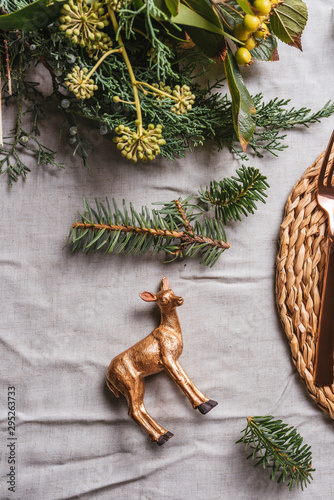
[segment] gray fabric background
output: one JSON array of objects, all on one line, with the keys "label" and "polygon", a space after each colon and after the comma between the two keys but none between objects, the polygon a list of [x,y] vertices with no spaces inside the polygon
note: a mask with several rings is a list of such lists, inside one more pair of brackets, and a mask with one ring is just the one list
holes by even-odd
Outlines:
[{"label": "gray fabric background", "polygon": [[[82,194],[89,199],[111,197],[132,201],[135,207],[190,194],[213,180],[232,175],[241,164],[226,151],[218,152],[210,143],[176,162],[160,159],[147,165],[133,165],[122,160],[108,139],[93,133],[96,150],[90,157],[91,170],[86,170],[67,144],[57,137],[62,117],[51,108],[51,120],[45,121],[42,133],[49,146],[58,150],[67,170],[57,171],[39,166],[31,159],[31,171],[25,184],[20,181],[9,190],[5,178],[0,179],[2,213],[0,266],[1,302],[0,314],[1,370],[0,412],[1,499],[40,500],[88,499],[199,500],[203,498],[233,500],[333,498],[334,435],[332,419],[317,408],[308,396],[291,361],[290,352],[276,312],[274,290],[275,260],[279,230],[287,197],[300,176],[325,148],[333,128],[333,119],[288,133],[286,143],[289,147],[276,158],[268,154],[262,159],[251,158],[249,164],[261,168],[271,186],[267,203],[241,223],[230,223],[227,232],[231,247],[211,270],[199,265],[196,259],[163,264],[164,254],[154,258],[71,254],[68,248],[62,249],[77,211],[82,209]],[[151,415],[176,435],[160,449],[128,418],[125,400],[114,398],[104,385],[105,373],[111,358],[149,333],[160,321],[155,306],[141,301],[138,295],[142,290],[156,291],[163,275],[167,275],[176,294],[183,296],[185,301],[179,311],[185,346],[180,362],[202,391],[220,404],[206,416],[192,410],[187,399],[165,373],[147,378],[145,403]],[[303,37],[303,53],[280,44],[280,62],[255,64],[243,72],[251,93],[262,91],[266,100],[276,96],[293,99],[290,105],[311,107],[315,111],[333,97],[333,0],[308,0],[309,21]],[[290,495],[286,487],[269,480],[269,472],[252,468],[241,445],[235,445],[248,415],[272,414],[297,427],[313,450],[314,481],[304,493],[296,489]],[[16,386],[17,424],[17,472],[16,493],[7,492],[7,386]],[[15,109],[13,105],[5,111],[5,128],[11,128]]]}]

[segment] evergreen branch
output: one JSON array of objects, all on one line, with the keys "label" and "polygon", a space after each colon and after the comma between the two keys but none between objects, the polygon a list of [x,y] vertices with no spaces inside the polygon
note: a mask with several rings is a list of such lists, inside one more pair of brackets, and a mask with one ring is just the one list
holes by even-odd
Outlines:
[{"label": "evergreen branch", "polygon": [[[41,92],[35,87],[39,84],[25,80],[26,60],[24,50],[25,43],[23,35],[19,38],[15,37],[13,45],[15,45],[19,48],[17,62],[17,67],[12,71],[15,87],[12,94],[4,98],[5,105],[11,98],[17,98],[18,105],[15,125],[8,136],[4,137],[3,143],[0,147],[0,175],[7,173],[10,186],[21,177],[25,180],[30,169],[27,163],[28,154],[35,156],[37,164],[49,165],[53,167],[64,168],[63,164],[56,161],[56,151],[52,150],[40,142],[36,137],[39,133],[39,129],[38,122],[40,118],[46,116],[43,109],[43,105],[45,105],[45,98]],[[31,133],[24,129],[22,122],[24,115],[32,116]],[[27,101],[31,104],[25,108],[25,101]]]},{"label": "evergreen branch", "polygon": [[179,200],[174,200],[175,202],[175,204],[184,222],[185,227],[186,231],[190,234],[193,234],[193,230],[192,226],[191,226],[186,213]]},{"label": "evergreen branch", "polygon": [[246,457],[256,461],[254,468],[261,464],[263,468],[270,467],[272,470],[270,477],[274,481],[279,473],[278,482],[284,482],[288,479],[289,490],[291,491],[294,483],[303,490],[313,478],[312,473],[315,469],[312,468],[312,456],[311,447],[307,445],[302,445],[303,439],[297,432],[295,428],[284,423],[280,420],[274,420],[274,416],[267,416],[263,417],[247,417],[247,427],[242,431],[245,434],[235,443],[245,443],[245,450],[249,448],[254,451]]},{"label": "evergreen branch", "polygon": [[[334,111],[334,103],[329,101],[318,111],[314,113],[308,108],[303,107],[299,109],[292,108],[286,111],[285,107],[290,103],[290,99],[285,100],[276,98],[266,103],[267,104],[261,103],[258,109],[257,122],[258,127],[262,127],[274,129],[277,125],[280,130],[289,130],[299,125],[308,126],[313,123],[319,122],[321,118],[329,117]],[[263,99],[261,93],[258,97],[259,101]]]},{"label": "evergreen branch", "polygon": [[[282,134],[282,131],[288,131],[303,125],[308,129],[311,124],[319,122],[321,119],[330,117],[334,112],[334,102],[329,101],[319,110],[313,113],[310,109],[305,107],[298,109],[292,108],[286,109],[290,102],[290,99],[282,99],[276,98],[264,104],[262,93],[252,96],[256,110],[256,128],[253,137],[249,143],[249,147],[259,158],[263,157],[265,150],[277,157],[277,152],[282,151],[289,146],[284,145],[284,140],[287,134]],[[243,160],[248,160],[247,156],[237,147],[235,139],[232,142],[228,140],[231,150]]]},{"label": "evergreen branch", "polygon": [[[329,101],[319,110],[313,113],[310,109],[305,107],[298,109],[292,108],[286,109],[290,102],[290,99],[280,99],[276,98],[266,103],[262,102],[263,97],[261,93],[253,97],[256,110],[256,122],[257,126],[254,135],[249,144],[249,146],[258,157],[262,158],[265,150],[276,156],[278,151],[283,151],[287,146],[283,144],[286,135],[281,132],[291,130],[299,126],[304,126],[308,129],[310,125],[321,121],[321,119],[330,117],[334,112],[334,103]],[[237,149],[233,144],[231,148],[236,154],[242,158],[242,152]]]},{"label": "evergreen branch", "polygon": [[184,233],[179,231],[173,231],[165,229],[156,229],[149,227],[141,227],[128,225],[114,224],[106,224],[84,223],[79,223],[77,222],[72,225],[72,229],[89,229],[95,231],[100,231],[100,230],[113,232],[114,231],[126,232],[140,234],[149,234],[154,237],[161,236],[173,239],[183,238]]},{"label": "evergreen branch", "polygon": [[265,191],[269,186],[264,176],[256,168],[243,166],[235,172],[237,175],[228,179],[224,179],[218,182],[213,180],[209,186],[204,189],[200,189],[198,199],[215,207],[215,217],[222,220],[225,225],[230,220],[241,221],[241,215],[253,214],[257,208],[255,202],[260,201],[265,204]]},{"label": "evergreen branch", "polygon": [[[147,12],[157,8],[151,0],[137,11],[133,10],[134,5],[126,1],[118,15],[118,27],[115,23],[116,32],[122,32],[129,67],[132,67],[135,78],[129,78],[128,68],[122,55],[115,53],[105,58],[95,71],[93,76],[98,89],[92,97],[83,101],[63,94],[63,87],[67,76],[73,69],[74,60],[81,67],[94,68],[95,64],[84,49],[60,33],[54,24],[33,33],[9,32],[7,37],[14,88],[13,96],[18,102],[18,126],[8,140],[0,152],[0,161],[4,160],[2,171],[8,173],[10,184],[20,176],[25,177],[29,169],[24,157],[25,143],[21,141],[23,133],[31,145],[31,133],[27,134],[21,128],[21,115],[25,114],[31,121],[32,134],[39,135],[38,120],[42,117],[46,100],[55,102],[64,113],[69,126],[67,133],[62,134],[73,147],[73,154],[79,153],[87,167],[87,157],[92,145],[80,135],[80,120],[88,118],[94,126],[99,126],[106,138],[111,138],[120,125],[133,130],[136,126],[145,128],[150,124],[162,124],[161,156],[173,159],[184,156],[187,150],[202,144],[206,139],[213,140],[220,150],[226,146],[243,160],[248,160],[247,156],[239,147],[232,120],[231,103],[226,93],[221,92],[222,80],[202,87],[196,82],[197,74],[210,70],[215,64],[199,50],[182,50],[171,36],[166,42],[166,31]],[[263,104],[262,94],[257,94],[253,99],[256,109],[257,127],[248,149],[260,158],[267,151],[275,156],[284,149],[285,131],[298,126],[308,126],[334,113],[334,103],[328,103],[320,110],[314,113],[307,109],[286,109],[290,101],[275,99]],[[176,85],[188,85],[196,97],[191,109],[186,114],[176,115],[171,109],[175,103],[169,99],[156,99],[157,95],[146,94],[140,91],[140,103],[134,106],[133,90],[137,91],[137,82],[145,82],[151,88],[159,84],[156,66],[150,62],[152,47],[157,48],[165,46],[160,55],[165,55],[164,84],[172,90],[164,93],[172,95]],[[47,64],[52,79],[53,93],[48,97],[42,96],[36,87],[37,83],[26,81],[26,70],[30,63]],[[5,48],[0,46],[2,65],[2,74],[5,75]],[[125,24],[132,19],[137,23],[126,32]],[[62,166],[53,155],[53,165]],[[137,125],[139,107],[142,116]],[[154,60],[159,61],[159,54],[154,54]],[[10,96],[4,98],[5,105]],[[71,136],[74,129],[78,132]],[[19,161],[13,158],[19,155]]]},{"label": "evergreen branch", "polygon": [[[219,221],[209,221],[205,219],[201,224],[197,219],[193,228],[190,226],[186,214],[190,207],[189,198],[184,202],[180,199],[163,205],[163,209],[150,211],[144,206],[139,214],[130,203],[130,211],[123,200],[123,210],[119,209],[114,199],[111,207],[107,198],[106,205],[96,200],[96,209],[92,208],[84,197],[85,212],[81,216],[83,222],[75,222],[71,227],[68,241],[72,242],[72,251],[80,249],[86,254],[91,250],[97,251],[103,249],[105,253],[121,253],[130,254],[145,253],[153,247],[152,254],[164,251],[176,257],[193,257],[200,253],[202,257],[200,263],[212,267],[223,251],[229,248],[230,244],[225,241],[225,230]],[[171,204],[175,207],[179,218],[175,218],[170,209]],[[199,208],[196,218],[203,211]]]},{"label": "evergreen branch", "polygon": [[2,0],[1,3],[1,9],[7,13],[15,12],[16,11],[29,5],[34,0],[29,1],[25,0]]},{"label": "evergreen branch", "polygon": [[[21,155],[22,151],[23,150],[35,156],[37,165],[43,164],[46,166],[50,165],[59,169],[65,166],[55,160],[56,152],[39,142],[36,137],[30,136],[22,127],[20,130],[20,134],[22,134],[17,142],[11,137],[5,137],[2,148],[0,146],[0,174],[7,173],[10,187],[21,176],[25,182],[27,175],[31,170],[22,158],[26,158],[27,155]],[[23,138],[27,140],[27,142],[23,142]],[[30,145],[32,142],[35,146]]]},{"label": "evergreen branch", "polygon": [[[68,240],[72,245],[72,251],[80,249],[86,254],[91,250],[96,251],[103,249],[105,253],[143,254],[152,249],[153,254],[164,251],[174,256],[174,258],[186,256],[192,258],[200,254],[201,258],[200,262],[211,267],[216,263],[222,252],[231,247],[227,240],[224,226],[230,219],[239,220],[241,213],[253,213],[256,208],[255,201],[265,202],[265,190],[268,186],[266,179],[255,168],[245,167],[237,171],[237,176],[217,182],[213,181],[210,185],[212,190],[200,191],[198,196],[190,195],[185,200],[179,199],[168,202],[157,202],[153,205],[161,205],[160,209],[151,211],[144,206],[139,214],[130,203],[130,211],[123,200],[122,211],[113,199],[112,208],[107,198],[106,204],[97,201],[95,210],[84,197],[84,214],[80,214],[83,221],[74,223],[71,228]],[[196,202],[191,201],[196,199],[216,209],[215,218],[205,217],[206,210]]]}]

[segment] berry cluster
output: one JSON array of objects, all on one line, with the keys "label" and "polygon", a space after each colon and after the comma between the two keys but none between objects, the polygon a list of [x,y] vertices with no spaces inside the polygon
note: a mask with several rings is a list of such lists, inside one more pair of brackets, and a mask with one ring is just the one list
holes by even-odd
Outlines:
[{"label": "berry cluster", "polygon": [[185,85],[182,86],[176,85],[172,93],[173,99],[175,100],[175,104],[171,107],[171,111],[177,115],[183,114],[187,114],[187,112],[191,110],[193,105],[195,101],[195,95],[191,91],[189,86]]},{"label": "berry cluster", "polygon": [[130,0],[109,0],[109,2],[108,4],[111,9],[117,12],[123,7],[126,7],[126,4],[128,4],[132,1]]},{"label": "berry cluster", "polygon": [[[159,82],[159,84],[153,83],[150,87],[156,90],[156,95],[155,99],[158,101],[162,101],[161,104],[166,104],[166,100],[170,100],[174,101],[171,111],[177,115],[185,114],[192,109],[192,105],[194,104],[196,96],[192,93],[190,87],[187,85],[183,85],[181,88],[178,84],[174,88],[174,90],[163,82]],[[146,89],[142,88],[142,90],[145,95],[149,93]]]},{"label": "berry cluster", "polygon": [[84,47],[93,58],[98,51],[105,51],[110,49],[112,42],[109,36],[101,31],[109,24],[105,10],[102,3],[97,1],[87,4],[87,0],[69,0],[69,2],[63,5],[60,10],[61,14],[59,20],[62,24],[59,26],[59,30],[64,31],[66,36],[74,43]]},{"label": "berry cluster", "polygon": [[277,1],[265,0],[255,0],[252,6],[254,11],[254,15],[247,13],[244,17],[242,23],[237,24],[234,29],[233,34],[237,39],[243,42],[243,46],[238,49],[235,54],[236,60],[239,65],[250,65],[252,62],[250,51],[255,48],[257,43],[256,39],[266,39],[270,34],[266,22],[272,9],[277,6]]},{"label": "berry cluster", "polygon": [[[166,93],[171,95],[172,91],[171,87],[167,85],[163,82],[159,82],[159,84],[155,83],[152,84],[152,87],[156,88],[159,92],[159,90]],[[156,100],[161,101],[168,99],[169,98],[165,95],[161,93],[157,93],[156,98]]]},{"label": "berry cluster", "polygon": [[76,98],[81,100],[88,99],[93,96],[94,92],[99,87],[94,83],[94,79],[88,78],[88,68],[82,68],[81,70],[79,66],[75,66],[72,71],[72,72],[68,74],[65,80],[65,84],[71,92],[73,92]]},{"label": "berry cluster", "polygon": [[89,41],[87,45],[86,46],[86,50],[90,58],[97,60],[99,59],[100,55],[110,50],[113,44],[113,43],[110,37],[105,33],[101,33],[101,37],[100,40]]},{"label": "berry cluster", "polygon": [[[136,131],[132,131],[130,128],[120,124],[115,130],[119,136],[115,136],[113,140],[117,145],[117,149],[121,151],[122,156],[134,162],[141,160],[145,162],[148,160],[154,160],[157,155],[161,152],[159,147],[166,143],[162,136],[162,126],[160,125],[155,126],[151,123],[146,129],[142,129],[141,134]],[[136,119],[136,124],[138,124]]]}]

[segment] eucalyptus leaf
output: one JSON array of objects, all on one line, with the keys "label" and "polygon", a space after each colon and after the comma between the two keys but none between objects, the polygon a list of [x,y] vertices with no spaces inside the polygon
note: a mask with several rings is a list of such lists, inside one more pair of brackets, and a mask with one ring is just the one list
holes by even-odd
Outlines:
[{"label": "eucalyptus leaf", "polygon": [[[156,7],[159,9],[160,13],[157,15],[151,16],[153,17],[159,21],[165,21],[170,19],[172,14],[171,15],[171,11],[168,9],[167,4],[165,1],[166,0],[153,0]],[[144,3],[141,4],[144,5]]]},{"label": "eucalyptus leaf", "polygon": [[166,5],[168,9],[173,16],[176,16],[179,10],[180,2],[180,0],[165,0]]},{"label": "eucalyptus leaf", "polygon": [[212,33],[204,29],[201,29],[189,26],[186,30],[191,39],[195,44],[198,47],[210,58],[215,58],[222,57],[223,59],[226,49],[226,43],[224,35],[219,35],[215,33]]},{"label": "eucalyptus leaf", "polygon": [[36,0],[36,1],[12,13],[3,15],[0,16],[0,28],[9,31],[17,29],[27,31],[36,31],[46,26],[56,19],[59,15],[59,11],[61,6],[66,0]]},{"label": "eucalyptus leaf", "polygon": [[246,150],[247,145],[251,139],[255,130],[256,125],[255,120],[255,108],[251,97],[243,81],[238,65],[230,48],[229,47],[224,64],[225,68],[225,72],[232,100],[232,114],[234,127],[239,141],[244,151]]},{"label": "eucalyptus leaf", "polygon": [[221,24],[217,16],[213,10],[210,0],[183,0],[182,4],[184,4],[211,23],[218,27],[221,27]]},{"label": "eucalyptus leaf", "polygon": [[307,22],[308,16],[307,5],[301,0],[285,0],[283,4],[279,4],[273,11],[270,17],[270,23],[271,31],[282,41],[301,50],[302,50],[301,41],[301,34]]},{"label": "eucalyptus leaf", "polygon": [[[194,27],[187,27],[187,33],[198,47],[202,49],[205,54],[210,57],[219,57],[226,49],[226,42],[223,34],[212,33],[205,29],[201,29]],[[211,4],[210,0],[183,0],[184,3],[192,10],[219,28],[221,28],[221,23]]]},{"label": "eucalyptus leaf", "polygon": [[275,36],[271,35],[267,39],[263,40],[260,44],[251,51],[252,58],[263,61],[277,61],[279,58],[277,50],[277,40]]},{"label": "eucalyptus leaf", "polygon": [[[200,15],[196,12],[185,5],[180,3],[179,13],[171,18],[171,21],[176,24],[179,24],[187,26],[192,26],[196,28],[204,29],[210,32],[219,34],[220,35],[224,35],[222,28],[212,23],[205,18]],[[219,22],[217,18],[217,22]]]}]

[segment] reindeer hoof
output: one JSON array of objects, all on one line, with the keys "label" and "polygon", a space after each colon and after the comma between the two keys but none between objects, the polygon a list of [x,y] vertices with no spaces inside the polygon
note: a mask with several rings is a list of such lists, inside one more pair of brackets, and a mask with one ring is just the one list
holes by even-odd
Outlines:
[{"label": "reindeer hoof", "polygon": [[197,406],[195,409],[198,409],[202,414],[206,414],[213,408],[219,404],[217,402],[213,400],[209,400],[209,401],[203,403]]},{"label": "reindeer hoof", "polygon": [[168,431],[168,432],[161,436],[160,437],[156,442],[157,442],[158,446],[162,446],[165,443],[172,437],[174,436],[174,434]]}]

